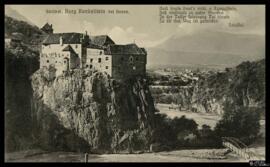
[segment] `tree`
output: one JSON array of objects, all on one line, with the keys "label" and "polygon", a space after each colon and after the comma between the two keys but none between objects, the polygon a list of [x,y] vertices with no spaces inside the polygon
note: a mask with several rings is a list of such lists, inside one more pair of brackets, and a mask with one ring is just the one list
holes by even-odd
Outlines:
[{"label": "tree", "polygon": [[225,113],[224,113],[223,117],[218,123],[215,128],[215,133],[220,137],[225,137],[225,136],[238,138],[242,141],[247,144],[251,144],[256,138],[258,135],[260,128],[259,119],[260,121],[260,114],[258,111],[251,108],[241,106],[231,107],[234,105],[225,105],[228,106],[224,108]]}]

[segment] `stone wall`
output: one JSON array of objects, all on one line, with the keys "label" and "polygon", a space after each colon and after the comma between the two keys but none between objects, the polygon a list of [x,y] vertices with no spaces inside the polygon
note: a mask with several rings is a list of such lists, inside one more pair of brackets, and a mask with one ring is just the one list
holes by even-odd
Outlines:
[{"label": "stone wall", "polygon": [[146,65],[146,56],[144,55],[112,55],[113,59],[112,64],[112,74],[113,78],[126,78],[131,77],[137,75],[145,75]]}]

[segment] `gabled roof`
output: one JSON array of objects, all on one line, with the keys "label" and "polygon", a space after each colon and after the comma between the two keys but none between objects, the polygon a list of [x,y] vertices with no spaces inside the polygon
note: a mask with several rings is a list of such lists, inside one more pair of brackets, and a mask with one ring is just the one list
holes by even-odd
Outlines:
[{"label": "gabled roof", "polygon": [[[80,33],[76,33],[72,32],[73,33],[58,33],[50,34],[43,40],[43,44],[59,44],[60,42],[60,37],[62,36],[64,45],[65,44],[77,44],[81,43],[81,40],[79,39],[83,38],[84,34]],[[110,44],[115,44],[114,42],[109,36],[105,35],[100,35],[98,36],[90,36],[90,40],[93,45],[102,46],[106,46]]]},{"label": "gabled roof", "polygon": [[111,55],[115,54],[130,55],[146,55],[146,54],[145,50],[140,48],[135,44],[119,45],[117,45],[113,44],[115,45],[108,45],[107,49],[106,47],[105,50],[105,54]]},{"label": "gabled roof", "polygon": [[90,36],[91,42],[96,45],[102,46],[106,46],[110,44],[115,44],[114,42],[109,36],[105,35],[100,35],[98,36]]},{"label": "gabled roof", "polygon": [[72,53],[76,53],[73,48],[69,45],[68,45],[61,51],[70,51]]},{"label": "gabled roof", "polygon": [[55,34],[50,34],[43,40],[43,44],[59,44],[60,42],[60,38],[61,36],[63,40],[63,44],[77,44],[81,43],[81,40],[80,40],[83,36],[83,34],[79,33],[53,33]]}]

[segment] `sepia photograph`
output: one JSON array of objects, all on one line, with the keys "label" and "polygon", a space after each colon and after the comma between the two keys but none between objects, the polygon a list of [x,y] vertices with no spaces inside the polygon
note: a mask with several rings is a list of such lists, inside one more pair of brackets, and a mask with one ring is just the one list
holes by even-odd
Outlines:
[{"label": "sepia photograph", "polygon": [[265,126],[266,122],[265,109],[265,48],[265,5],[197,5],[175,4],[143,5],[25,5],[5,4],[4,9],[4,27],[5,95],[4,158],[5,162],[75,162],[83,163],[102,162],[174,162],[235,163],[242,162],[251,164],[266,161]]}]

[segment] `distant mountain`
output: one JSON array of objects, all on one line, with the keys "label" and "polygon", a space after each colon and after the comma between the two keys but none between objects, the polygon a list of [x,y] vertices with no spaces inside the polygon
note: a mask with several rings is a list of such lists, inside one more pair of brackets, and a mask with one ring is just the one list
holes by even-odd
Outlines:
[{"label": "distant mountain", "polygon": [[152,48],[148,48],[148,65],[161,64],[169,64],[173,65],[182,64],[201,64],[220,65],[233,66],[247,60],[254,61],[265,57],[265,43],[264,36],[257,35],[243,34],[235,34],[224,32],[220,32],[200,31],[193,34],[185,35],[181,35],[177,34],[157,46]]},{"label": "distant mountain", "polygon": [[5,15],[11,17],[20,21],[24,21],[31,25],[36,25],[33,23],[28,19],[22,15],[17,11],[8,6],[5,6]]}]

